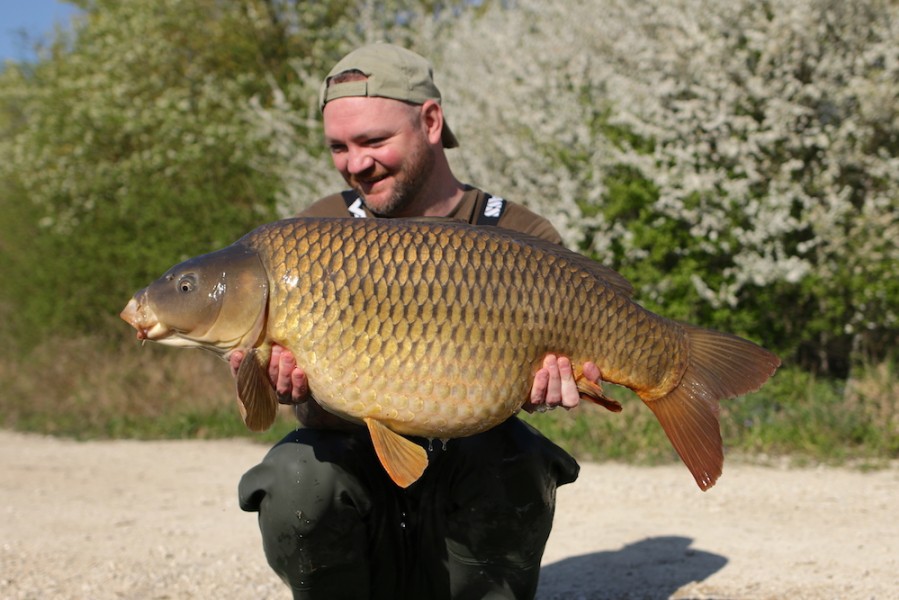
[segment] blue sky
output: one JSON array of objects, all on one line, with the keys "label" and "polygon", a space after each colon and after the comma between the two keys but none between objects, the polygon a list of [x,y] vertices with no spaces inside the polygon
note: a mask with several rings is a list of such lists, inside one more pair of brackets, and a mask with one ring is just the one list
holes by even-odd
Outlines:
[{"label": "blue sky", "polygon": [[0,64],[7,59],[19,61],[33,59],[34,55],[30,44],[23,44],[21,32],[25,32],[30,40],[35,41],[53,30],[55,23],[66,24],[77,10],[73,5],[55,0],[0,0]]}]

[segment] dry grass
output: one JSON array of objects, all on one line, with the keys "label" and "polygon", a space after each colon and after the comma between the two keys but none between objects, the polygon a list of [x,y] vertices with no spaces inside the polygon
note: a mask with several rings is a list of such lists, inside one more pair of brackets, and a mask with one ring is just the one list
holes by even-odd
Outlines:
[{"label": "dry grass", "polygon": [[899,374],[896,363],[892,361],[884,361],[859,370],[847,383],[845,397],[847,410],[861,414],[861,420],[880,424],[885,435],[894,440],[899,440]]},{"label": "dry grass", "polygon": [[199,351],[175,351],[151,344],[141,345],[136,342],[113,345],[96,338],[61,339],[43,342],[25,357],[19,356],[0,362],[0,379],[3,391],[0,398],[4,427],[79,438],[118,437],[156,438],[163,437],[218,437],[245,434],[238,414],[232,380],[225,363],[210,353]]}]

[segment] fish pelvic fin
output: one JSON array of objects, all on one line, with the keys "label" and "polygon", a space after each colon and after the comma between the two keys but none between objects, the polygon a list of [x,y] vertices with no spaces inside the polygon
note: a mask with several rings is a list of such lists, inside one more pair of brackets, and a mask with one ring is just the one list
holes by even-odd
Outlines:
[{"label": "fish pelvic fin", "polygon": [[723,465],[723,447],[719,424],[720,400],[755,391],[771,377],[781,363],[773,353],[747,340],[732,335],[683,324],[687,336],[689,357],[685,371],[677,387],[661,398],[645,401],[657,418],[675,449],[694,477],[699,487],[704,491],[712,487],[721,474]]},{"label": "fish pelvic fin", "polygon": [[268,352],[264,352],[257,348],[253,348],[246,353],[238,368],[237,377],[237,391],[240,413],[247,427],[254,432],[266,431],[273,423],[276,417],[279,403],[276,392],[269,379],[267,372]]},{"label": "fish pelvic fin", "polygon": [[369,430],[377,456],[390,477],[399,487],[406,488],[420,478],[428,464],[427,452],[422,447],[390,429],[380,421],[370,418],[363,419]]},{"label": "fish pelvic fin", "polygon": [[622,412],[622,405],[617,401],[606,396],[601,385],[583,377],[582,373],[578,372],[575,376],[578,391],[581,399],[588,400],[603,407],[612,412]]}]

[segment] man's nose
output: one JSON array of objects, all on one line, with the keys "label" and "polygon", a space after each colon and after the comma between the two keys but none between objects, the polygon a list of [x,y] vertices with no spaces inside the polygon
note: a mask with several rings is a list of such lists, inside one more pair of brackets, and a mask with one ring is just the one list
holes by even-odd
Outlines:
[{"label": "man's nose", "polygon": [[372,168],[374,164],[374,161],[370,154],[364,149],[360,149],[351,151],[348,160],[347,166],[349,173],[356,174],[364,172]]}]

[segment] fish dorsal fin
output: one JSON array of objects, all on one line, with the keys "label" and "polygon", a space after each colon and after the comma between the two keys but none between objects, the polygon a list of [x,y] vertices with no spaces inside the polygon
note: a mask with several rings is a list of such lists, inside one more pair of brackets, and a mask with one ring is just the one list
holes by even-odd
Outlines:
[{"label": "fish dorsal fin", "polygon": [[240,364],[237,374],[237,390],[241,415],[247,427],[252,431],[259,432],[267,430],[275,420],[278,408],[278,400],[276,392],[269,380],[266,367],[267,359],[264,352],[260,352],[257,347],[247,352]]},{"label": "fish dorsal fin", "polygon": [[391,430],[381,422],[371,418],[365,418],[364,421],[368,428],[378,457],[390,477],[399,487],[406,488],[420,478],[428,464],[427,454],[424,448]]}]

